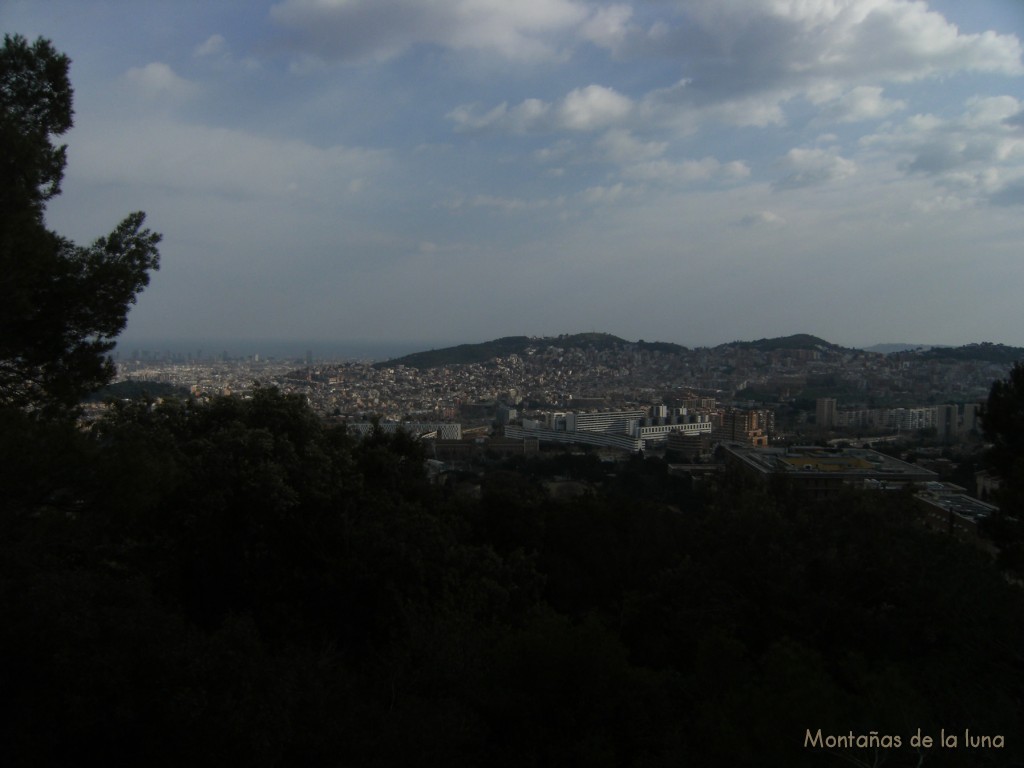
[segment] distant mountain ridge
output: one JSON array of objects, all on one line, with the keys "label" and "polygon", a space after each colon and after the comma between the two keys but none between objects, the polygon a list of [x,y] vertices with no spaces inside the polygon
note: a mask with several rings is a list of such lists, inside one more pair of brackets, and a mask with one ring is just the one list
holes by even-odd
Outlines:
[{"label": "distant mountain ridge", "polygon": [[897,352],[901,352],[917,350],[929,350],[941,345],[902,343],[882,343],[866,347],[860,348],[864,351],[882,354],[889,354]]},{"label": "distant mountain ridge", "polygon": [[[451,365],[483,363],[495,358],[526,354],[528,350],[545,351],[551,348],[608,350],[618,348],[628,348],[672,354],[690,352],[689,348],[670,342],[629,341],[607,333],[593,332],[544,337],[510,336],[479,343],[470,343],[439,349],[419,352],[375,363],[375,367],[404,366],[422,369]],[[812,350],[838,352],[869,352],[877,354],[903,354],[910,353],[933,359],[986,361],[1000,363],[1010,363],[1024,359],[1024,348],[984,342],[955,347],[901,344],[882,344],[866,349],[847,348],[809,334],[794,334],[785,337],[765,338],[753,341],[735,341],[710,348],[717,351],[732,348],[751,349],[766,352],[785,350]]]},{"label": "distant mountain ridge", "polygon": [[1024,348],[1015,347],[987,342],[983,342],[954,347],[934,347],[920,353],[923,357],[930,359],[956,360],[963,361],[980,361],[1007,364],[1011,364],[1024,359]]},{"label": "distant mountain ridge", "polygon": [[732,347],[737,346],[765,351],[770,351],[804,349],[831,350],[840,351],[845,348],[809,334],[795,334],[790,336],[771,338],[764,338],[754,341],[736,341],[729,344],[719,345],[719,347]]},{"label": "distant mountain ridge", "polygon": [[593,348],[600,351],[621,347],[633,346],[638,349],[674,353],[687,350],[681,345],[665,342],[628,341],[607,333],[590,332],[547,337],[511,336],[474,344],[463,344],[451,347],[414,353],[398,358],[376,363],[375,368],[400,365],[422,369],[450,365],[481,363],[499,357],[525,354],[528,349],[543,351],[552,348]]}]

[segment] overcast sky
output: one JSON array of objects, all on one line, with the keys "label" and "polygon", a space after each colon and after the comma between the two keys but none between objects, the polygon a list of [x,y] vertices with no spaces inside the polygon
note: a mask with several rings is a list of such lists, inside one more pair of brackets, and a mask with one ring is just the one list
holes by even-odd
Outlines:
[{"label": "overcast sky", "polygon": [[1020,0],[649,0],[282,0],[278,2],[10,2],[0,5],[3,31],[48,38],[71,57],[76,112],[63,195],[49,205],[49,225],[80,242],[103,235],[131,210],[145,210],[151,227],[163,233],[162,265],[130,314],[126,338],[254,338],[472,342],[508,335],[553,335],[594,330],[696,346],[804,332],[849,346],[898,341],[950,344],[991,341],[1024,346],[1024,7]]}]

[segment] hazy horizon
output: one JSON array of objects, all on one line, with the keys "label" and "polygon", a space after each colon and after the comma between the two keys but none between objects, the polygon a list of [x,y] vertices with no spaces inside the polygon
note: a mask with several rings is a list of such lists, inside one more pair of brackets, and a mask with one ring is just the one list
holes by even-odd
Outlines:
[{"label": "hazy horizon", "polygon": [[48,226],[81,243],[108,233],[129,211],[145,210],[149,227],[164,234],[161,267],[130,313],[126,337],[330,339],[339,335],[385,344],[416,336],[467,344],[508,335],[546,335],[604,328],[623,338],[673,341],[690,347],[807,332],[848,347],[912,339],[954,345],[987,340],[1024,347],[1019,288],[1024,284],[1024,4],[1013,0],[672,0],[532,0],[504,5],[478,0],[370,0],[179,4],[35,2],[11,0],[2,11],[5,32],[47,37],[70,57],[76,109],[62,194],[47,207]]},{"label": "hazy horizon", "polygon": [[[399,341],[391,340],[341,339],[233,338],[131,337],[119,339],[114,354],[116,359],[123,361],[129,359],[137,353],[168,354],[217,357],[226,352],[231,357],[250,357],[256,354],[265,359],[303,359],[309,351],[315,360],[387,360],[419,352],[490,341],[498,338],[523,335],[553,338],[562,334],[524,334],[508,333],[493,339],[415,340]],[[867,349],[878,346],[933,347],[959,346],[940,342],[912,342],[892,340],[859,344],[847,344],[809,333],[831,343],[854,349]],[[690,348],[714,347],[734,341],[757,341],[765,336],[752,336],[707,344],[686,343],[670,338],[645,338],[646,342],[667,342]],[[641,339],[627,338],[613,332],[598,331],[622,338],[628,342],[636,342]],[[997,340],[979,339],[972,343],[1004,343]]]}]

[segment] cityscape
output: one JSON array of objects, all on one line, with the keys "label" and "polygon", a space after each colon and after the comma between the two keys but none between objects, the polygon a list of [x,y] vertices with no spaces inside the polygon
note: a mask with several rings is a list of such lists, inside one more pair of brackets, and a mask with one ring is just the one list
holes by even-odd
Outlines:
[{"label": "cityscape", "polygon": [[213,360],[175,353],[131,352],[118,363],[118,382],[144,390],[147,384],[171,385],[179,395],[202,400],[221,395],[251,397],[255,389],[270,387],[302,398],[316,414],[363,437],[373,429],[403,430],[425,444],[433,477],[511,455],[536,454],[543,450],[597,451],[610,462],[636,454],[667,457],[675,473],[706,482],[709,469],[737,465],[759,479],[782,476],[811,497],[830,497],[849,485],[870,489],[916,488],[921,523],[995,552],[978,525],[999,510],[988,502],[999,481],[979,464],[983,448],[980,412],[994,381],[1004,378],[1024,350],[984,343],[955,348],[910,348],[887,352],[844,348],[808,334],[692,349],[665,342],[630,342],[606,333],[508,338],[377,361],[316,361],[308,351],[302,358],[261,359],[259,355]]},{"label": "cityscape", "polygon": [[[456,362],[461,347],[431,352],[433,363],[416,354],[394,359],[350,361],[315,360],[310,353],[283,358],[230,357],[225,353],[214,359],[185,354],[134,350],[119,353],[117,381],[168,383],[195,397],[249,393],[254,385],[274,386],[289,394],[301,394],[319,415],[357,421],[375,416],[385,421],[460,422],[476,427],[499,421],[545,418],[558,411],[590,412],[665,406],[711,416],[720,408],[769,410],[773,415],[767,437],[782,440],[832,429],[879,435],[933,430],[941,443],[977,432],[978,405],[987,397],[993,381],[1005,377],[1020,350],[988,343],[956,348],[920,348],[886,353],[841,347],[808,335],[691,349],[668,343],[630,342],[608,334],[580,334],[555,337],[508,337],[515,350],[474,362]],[[646,415],[665,418],[667,411]]]}]

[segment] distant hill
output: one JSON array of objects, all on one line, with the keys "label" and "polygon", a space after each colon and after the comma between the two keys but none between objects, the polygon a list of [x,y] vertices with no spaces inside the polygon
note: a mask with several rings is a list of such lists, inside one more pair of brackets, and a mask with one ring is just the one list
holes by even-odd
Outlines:
[{"label": "distant hill", "polygon": [[883,354],[887,354],[912,350],[928,350],[934,348],[934,345],[920,344],[896,343],[883,343],[861,348],[865,351]]},{"label": "distant hill", "polygon": [[581,333],[546,337],[511,336],[474,344],[464,344],[452,347],[415,353],[375,364],[377,368],[401,365],[422,369],[450,365],[482,363],[497,357],[505,357],[513,354],[522,355],[529,347],[543,351],[553,347],[568,349],[577,348],[584,349],[591,348],[602,351],[619,347],[634,347],[640,350],[674,353],[685,351],[685,347],[670,342],[647,342],[643,340],[631,342],[607,333]]},{"label": "distant hill", "polygon": [[956,347],[934,347],[918,354],[926,359],[933,359],[969,361],[979,361],[1003,364],[1010,364],[1024,360],[1024,348],[986,342],[982,342]]},{"label": "distant hill", "polygon": [[[669,354],[688,352],[688,348],[671,342],[628,341],[611,334],[594,332],[546,337],[510,336],[474,344],[466,344],[415,353],[376,363],[377,368],[402,365],[422,369],[451,365],[483,363],[495,358],[525,354],[528,348],[543,352],[551,348],[608,350],[617,348],[653,351]],[[889,354],[912,353],[930,359],[974,360],[1007,364],[1024,359],[1024,349],[986,342],[958,347],[900,344],[879,344],[861,351]],[[785,350],[854,351],[810,334],[795,334],[790,336],[760,339],[753,341],[739,341],[718,345],[715,350],[738,347],[766,352]]]},{"label": "distant hill", "polygon": [[738,347],[768,351],[807,349],[830,350],[841,350],[845,348],[809,334],[796,334],[785,337],[765,338],[754,341],[736,341],[729,344],[718,345],[722,347]]}]

